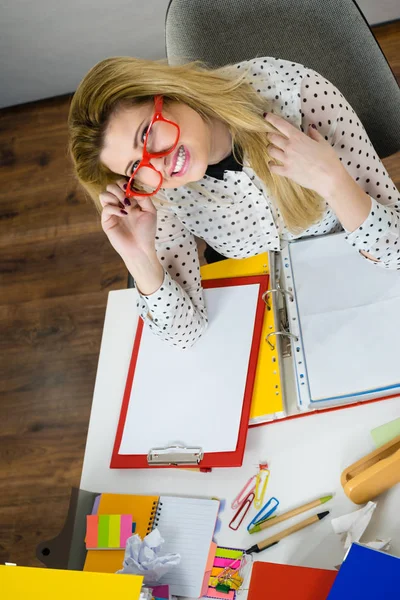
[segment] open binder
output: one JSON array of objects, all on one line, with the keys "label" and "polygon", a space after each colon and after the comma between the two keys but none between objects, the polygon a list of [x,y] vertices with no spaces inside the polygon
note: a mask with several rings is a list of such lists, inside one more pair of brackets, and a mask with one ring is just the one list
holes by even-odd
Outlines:
[{"label": "open binder", "polygon": [[144,327],[141,318],[138,322],[110,467],[115,468],[181,467],[194,466],[203,468],[241,466],[247,435],[249,416],[265,314],[265,296],[268,286],[269,275],[213,280],[202,282],[209,318],[207,333],[190,349],[183,351],[165,343]]},{"label": "open binder", "polygon": [[345,234],[339,234],[306,239],[289,243],[281,255],[281,286],[276,286],[276,299],[285,309],[280,329],[270,338],[280,338],[290,345],[291,362],[294,373],[296,392],[296,405],[288,406],[287,416],[306,414],[311,411],[344,407],[351,404],[378,400],[396,396],[400,393],[400,370],[398,366],[398,333],[400,329],[400,279],[398,272],[388,271],[371,264],[352,249],[344,239]]}]

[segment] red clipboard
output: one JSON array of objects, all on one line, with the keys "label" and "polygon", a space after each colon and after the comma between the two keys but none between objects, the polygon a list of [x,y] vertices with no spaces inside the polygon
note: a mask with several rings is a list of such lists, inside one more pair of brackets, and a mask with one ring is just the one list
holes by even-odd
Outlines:
[{"label": "red clipboard", "polygon": [[[205,453],[203,458],[196,467],[207,470],[214,467],[230,467],[241,466],[247,437],[249,417],[260,344],[262,329],[266,306],[262,296],[268,289],[269,275],[259,275],[246,277],[209,280],[202,283],[203,288],[213,288],[259,284],[259,289],[254,324],[253,336],[251,346],[248,369],[245,387],[242,412],[240,422],[237,444],[235,451]],[[143,321],[139,318],[138,325],[134,342],[120,414],[113,451],[109,468],[115,469],[172,468],[168,466],[149,466],[146,455],[128,455],[119,453],[134,379],[136,366],[140,350],[140,345],[143,329]],[[178,465],[173,468],[188,468],[188,465]]]}]

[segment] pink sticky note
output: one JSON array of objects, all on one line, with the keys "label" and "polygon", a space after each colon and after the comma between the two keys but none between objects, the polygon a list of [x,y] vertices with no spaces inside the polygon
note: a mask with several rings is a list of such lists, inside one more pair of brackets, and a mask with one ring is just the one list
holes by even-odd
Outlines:
[{"label": "pink sticky note", "polygon": [[86,548],[98,548],[98,515],[87,515],[87,519],[86,538],[85,537],[86,544]]},{"label": "pink sticky note", "polygon": [[234,596],[234,590],[229,591],[231,592],[226,593],[217,591],[214,587],[209,587],[207,593],[207,597],[217,598],[223,600],[221,599],[233,600]]},{"label": "pink sticky note", "polygon": [[120,541],[120,546],[121,548],[125,548],[127,539],[132,536],[132,519],[133,521],[132,515],[121,515]]},{"label": "pink sticky note", "polygon": [[238,559],[226,558],[216,557],[214,563],[214,567],[220,567],[224,568],[226,567],[230,567],[234,569],[238,568],[242,562]]}]

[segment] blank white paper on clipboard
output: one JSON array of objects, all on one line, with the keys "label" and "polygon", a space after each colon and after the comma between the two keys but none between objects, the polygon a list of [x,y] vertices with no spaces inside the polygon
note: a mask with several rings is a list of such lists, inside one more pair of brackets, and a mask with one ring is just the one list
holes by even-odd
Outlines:
[{"label": "blank white paper on clipboard", "polygon": [[144,326],[119,454],[147,454],[150,448],[165,447],[178,443],[202,448],[204,452],[227,452],[236,450],[258,300],[259,284],[243,285],[204,289],[204,294],[209,320],[208,328],[191,349],[183,350],[168,345],[153,334],[148,328]]}]

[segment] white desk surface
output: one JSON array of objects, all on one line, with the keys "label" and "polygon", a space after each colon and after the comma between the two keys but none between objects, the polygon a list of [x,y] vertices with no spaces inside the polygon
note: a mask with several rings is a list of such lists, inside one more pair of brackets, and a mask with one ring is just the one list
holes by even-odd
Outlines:
[{"label": "white desk surface", "polygon": [[[110,293],[103,336],[80,488],[95,492],[146,494],[164,494],[222,498],[226,500],[225,510],[220,514],[222,525],[215,537],[219,545],[241,548],[246,548],[304,518],[323,510],[331,510],[331,514],[322,521],[290,536],[275,546],[254,556],[257,560],[326,568],[332,568],[341,562],[344,552],[338,536],[332,530],[330,519],[358,509],[345,495],[340,484],[340,476],[343,469],[374,449],[370,433],[371,429],[400,416],[400,398],[393,399],[345,409],[257,427],[249,430],[243,464],[241,468],[215,469],[209,474],[176,469],[115,470],[109,467],[137,322],[135,290],[122,290]],[[247,481],[257,470],[259,461],[268,462],[271,472],[266,498],[276,496],[280,502],[279,513],[334,492],[334,499],[319,508],[263,532],[249,535],[245,526],[256,513],[253,506],[237,532],[229,529],[228,525],[234,513],[229,505]],[[378,498],[378,507],[362,540],[391,537],[392,541],[391,553],[400,557],[400,484]],[[149,423],[149,447],[151,447],[151,423]],[[156,376],[157,365],[153,365]]]}]

